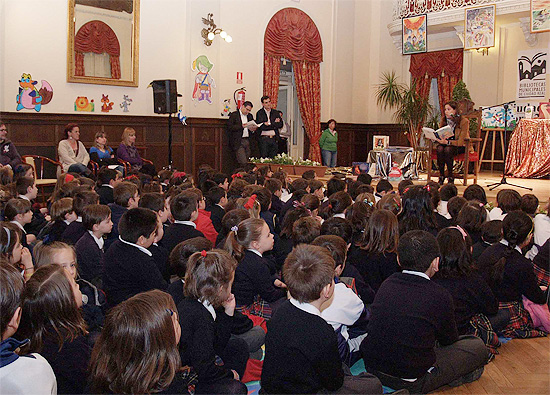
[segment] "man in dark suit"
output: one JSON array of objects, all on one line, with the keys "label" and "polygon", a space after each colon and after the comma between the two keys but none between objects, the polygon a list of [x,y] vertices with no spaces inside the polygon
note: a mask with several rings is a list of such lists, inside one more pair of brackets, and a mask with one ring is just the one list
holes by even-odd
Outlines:
[{"label": "man in dark suit", "polygon": [[240,109],[230,114],[227,128],[229,140],[229,143],[232,149],[236,154],[237,161],[239,165],[243,165],[247,163],[250,156],[250,139],[257,128],[256,126],[250,126],[246,127],[246,123],[253,120],[253,116],[250,112],[253,107],[252,103],[249,101],[245,101]]},{"label": "man in dark suit", "polygon": [[271,99],[267,96],[263,96],[261,99],[263,107],[256,113],[256,122],[261,125],[259,128],[260,149],[261,157],[267,157],[272,158],[277,155],[278,149],[279,129],[283,127],[283,123],[279,111],[272,109]]}]

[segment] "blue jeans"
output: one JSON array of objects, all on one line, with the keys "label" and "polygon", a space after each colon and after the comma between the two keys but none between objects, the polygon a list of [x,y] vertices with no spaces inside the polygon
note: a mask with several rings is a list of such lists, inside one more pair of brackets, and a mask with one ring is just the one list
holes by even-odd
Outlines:
[{"label": "blue jeans", "polygon": [[322,149],[321,151],[323,164],[325,166],[332,167],[330,168],[336,167],[337,157],[337,151],[331,151]]},{"label": "blue jeans", "polygon": [[87,166],[86,166],[81,163],[74,163],[76,164],[72,164],[68,169],[68,173],[77,173],[85,176],[87,177],[92,174],[91,173]]}]

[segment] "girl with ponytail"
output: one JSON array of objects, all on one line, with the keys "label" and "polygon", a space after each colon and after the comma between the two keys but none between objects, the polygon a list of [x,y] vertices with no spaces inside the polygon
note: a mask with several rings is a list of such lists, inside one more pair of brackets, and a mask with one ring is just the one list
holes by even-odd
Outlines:
[{"label": "girl with ponytail", "polygon": [[532,328],[532,322],[523,306],[522,296],[535,304],[544,304],[547,300],[547,289],[542,289],[538,286],[532,263],[523,256],[522,249],[530,243],[532,237],[533,225],[531,217],[522,211],[517,210],[508,213],[503,221],[503,240],[487,248],[478,260],[480,271],[492,289],[500,305],[500,309],[509,309],[511,316],[510,323],[516,321],[513,328],[509,324],[505,331],[506,335],[516,337],[530,337],[539,335],[537,331]]},{"label": "girl with ponytail", "polygon": [[239,223],[239,225],[232,228],[226,239],[225,248],[239,263],[235,272],[235,277],[232,289],[237,305],[237,309],[246,312],[266,318],[270,318],[272,307],[280,300],[286,298],[285,286],[280,280],[271,276],[269,261],[262,256],[266,252],[272,250],[274,239],[266,222],[262,219],[250,218]]}]

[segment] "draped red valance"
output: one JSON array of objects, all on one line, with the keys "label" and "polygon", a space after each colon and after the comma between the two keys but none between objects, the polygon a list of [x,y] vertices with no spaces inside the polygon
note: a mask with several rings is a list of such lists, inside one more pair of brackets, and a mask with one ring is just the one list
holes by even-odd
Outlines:
[{"label": "draped red valance", "polygon": [[110,56],[111,74],[111,78],[116,79],[120,79],[120,45],[117,37],[114,31],[105,23],[101,21],[95,20],[83,25],[78,31],[75,37],[75,75],[80,76],[85,76],[83,59],[84,53],[91,52],[99,54],[106,53]]},{"label": "draped red valance", "polygon": [[426,72],[429,78],[436,78],[443,73],[461,78],[462,77],[463,63],[463,49],[437,51],[411,55],[411,61],[409,70],[413,78],[425,77]]},{"label": "draped red valance", "polygon": [[323,61],[323,54],[321,38],[318,30],[315,24],[309,16],[301,10],[294,8],[285,8],[275,14],[271,19],[268,24],[264,38],[264,52],[269,55],[286,58],[293,61],[305,61],[319,63]]}]

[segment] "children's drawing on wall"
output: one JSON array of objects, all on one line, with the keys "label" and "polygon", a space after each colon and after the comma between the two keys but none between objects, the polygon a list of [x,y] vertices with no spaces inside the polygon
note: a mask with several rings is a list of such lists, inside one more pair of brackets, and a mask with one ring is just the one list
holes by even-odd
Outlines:
[{"label": "children's drawing on wall", "polygon": [[41,110],[42,105],[48,104],[51,100],[53,96],[53,89],[47,81],[41,80],[41,89],[36,89],[37,81],[32,80],[31,74],[23,73],[19,82],[19,92],[16,98],[17,106],[16,110],[19,111],[23,109],[33,109],[38,112]]},{"label": "children's drawing on wall", "polygon": [[110,102],[108,95],[103,95],[102,93],[102,97],[101,102],[102,103],[101,112],[106,112],[106,113],[112,110],[113,108],[114,102]]},{"label": "children's drawing on wall", "polygon": [[197,102],[205,101],[212,105],[212,88],[216,87],[214,79],[210,75],[209,73],[214,66],[205,55],[201,55],[193,61],[192,68],[193,71],[199,71],[196,75],[194,81],[194,86],[192,96],[192,100],[197,100]]},{"label": "children's drawing on wall", "polygon": [[464,46],[465,50],[472,49],[494,47],[495,43],[495,25],[496,5],[489,5],[487,6],[475,7],[466,9],[465,24],[464,35],[465,33],[465,39]]},{"label": "children's drawing on wall", "polygon": [[90,100],[85,96],[80,96],[75,99],[74,107],[75,111],[93,112],[95,111],[95,107],[94,100]]},{"label": "children's drawing on wall", "polygon": [[531,13],[531,33],[536,33],[541,32],[550,31],[550,0],[531,0],[530,15]]},{"label": "children's drawing on wall", "polygon": [[186,121],[187,117],[183,112],[183,107],[181,104],[178,109],[178,115],[177,113],[178,118],[183,125],[185,126],[187,125]]},{"label": "children's drawing on wall", "polygon": [[121,104],[120,102],[120,108],[124,109],[121,111],[125,112],[129,112],[129,108],[128,107],[132,104],[133,100],[127,95],[123,95],[123,100]]},{"label": "children's drawing on wall", "polygon": [[221,116],[226,116],[228,117],[231,111],[231,100],[229,99],[224,99],[223,102]]},{"label": "children's drawing on wall", "polygon": [[427,14],[408,17],[402,19],[402,39],[403,41],[402,54],[410,54],[427,52]]}]

